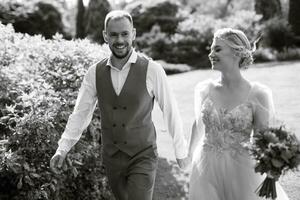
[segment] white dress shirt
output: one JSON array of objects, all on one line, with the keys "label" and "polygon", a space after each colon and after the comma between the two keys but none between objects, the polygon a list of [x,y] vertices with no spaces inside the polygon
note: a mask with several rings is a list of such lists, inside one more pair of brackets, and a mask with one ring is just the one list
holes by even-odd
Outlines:
[{"label": "white dress shirt", "polygon": [[[179,111],[174,97],[169,86],[165,72],[161,65],[151,59],[147,68],[146,83],[147,90],[150,96],[155,98],[163,113],[164,120],[167,124],[169,132],[173,139],[173,143],[175,150],[175,154],[176,158],[181,159],[186,157],[188,152],[187,143],[184,137],[182,123]],[[58,143],[59,145],[57,151],[63,151],[68,152],[71,148],[80,138],[82,133],[87,127],[91,121],[98,99],[97,95],[95,75],[96,77],[96,64],[89,68],[85,76],[81,85],[73,112],[69,117],[65,130]],[[113,87],[117,95],[119,95],[126,80],[131,64],[136,62],[137,58],[137,53],[133,51],[127,62],[121,70],[113,66],[109,58],[108,63],[111,69],[111,78]],[[99,100],[101,104],[101,95]]]}]

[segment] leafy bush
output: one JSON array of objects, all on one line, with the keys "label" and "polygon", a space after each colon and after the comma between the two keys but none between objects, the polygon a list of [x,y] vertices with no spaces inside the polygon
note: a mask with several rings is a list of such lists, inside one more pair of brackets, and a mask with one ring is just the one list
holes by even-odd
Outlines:
[{"label": "leafy bush", "polygon": [[211,66],[207,56],[209,52],[213,37],[213,33],[219,28],[229,27],[241,29],[246,33],[249,38],[255,38],[257,33],[260,29],[260,27],[257,23],[261,18],[253,12],[247,11],[241,11],[234,14],[223,19],[217,19],[212,16],[208,15],[191,14],[187,19],[179,23],[177,33],[172,35],[169,35],[163,32],[159,26],[153,26],[151,31],[137,38],[137,46],[149,55],[155,59],[162,59],[170,63],[185,63],[198,68],[207,68]]},{"label": "leafy bush", "polygon": [[60,35],[56,35],[53,40],[47,40],[40,36],[30,36],[19,33],[15,33],[11,25],[7,26],[0,24],[0,40],[2,44],[0,48],[0,75],[1,83],[6,85],[0,87],[0,109],[1,113],[0,126],[1,130],[5,130],[5,134],[0,135],[1,142],[0,159],[0,199],[20,200],[53,199],[57,200],[72,199],[109,199],[113,198],[107,183],[107,179],[104,174],[101,157],[100,132],[99,126],[100,118],[96,111],[92,122],[80,141],[69,154],[62,175],[58,176],[52,173],[49,168],[49,162],[57,147],[57,142],[64,129],[68,117],[72,111],[80,82],[88,66],[107,55],[107,48],[92,44],[86,40],[65,41]]},{"label": "leafy bush", "polygon": [[300,20],[299,22],[300,14],[299,12],[300,2],[296,0],[289,0],[288,3],[289,10],[288,11],[288,20],[290,25],[291,25],[293,33],[297,36],[297,44],[299,48],[300,46]]},{"label": "leafy bush", "polygon": [[138,49],[140,49],[148,55],[154,59],[161,58],[161,53],[168,51],[168,44],[169,46],[172,42],[167,34],[162,32],[160,26],[156,25],[154,25],[151,30],[150,32],[145,33],[141,36],[136,38],[136,39],[135,43]]},{"label": "leafy bush", "polygon": [[128,8],[129,9],[131,13],[133,18],[134,24],[137,30],[137,36],[141,36],[144,33],[150,32],[154,25],[160,26],[161,32],[168,34],[166,35],[171,35],[175,33],[179,22],[183,20],[181,16],[180,17],[178,13],[179,5],[168,1],[164,1],[162,2],[156,3],[155,5],[151,4],[151,6],[146,6],[143,4],[137,5],[137,6],[130,9]]},{"label": "leafy bush", "polygon": [[300,60],[300,49],[298,48],[289,48],[281,52],[278,52],[277,57],[278,60],[281,61],[296,60]]},{"label": "leafy bush", "polygon": [[166,63],[165,61],[161,60],[157,60],[157,62],[161,64],[163,67],[164,65],[164,70],[167,72],[165,73],[169,75],[174,74],[181,73],[190,71],[192,69],[189,65],[183,64],[174,64]]},{"label": "leafy bush", "polygon": [[259,48],[254,52],[253,59],[254,57],[254,62],[257,63],[262,62],[266,62],[275,61],[277,59],[276,56],[276,52],[273,50],[269,48]]},{"label": "leafy bush", "polygon": [[186,1],[189,5],[195,12],[200,13],[206,15],[211,15],[215,17],[216,18],[223,18],[227,16],[232,15],[231,14],[241,10],[249,10],[253,11],[254,9],[254,1],[242,0],[229,0],[231,1],[225,0],[214,0],[206,1],[192,0],[188,0],[190,1]]},{"label": "leafy bush", "polygon": [[271,48],[260,48],[254,52],[254,59],[256,63],[261,62],[280,61],[285,61],[300,60],[300,49],[298,48],[288,48],[281,51],[272,50]]},{"label": "leafy bush", "polygon": [[36,1],[38,0],[30,1],[23,1],[13,0],[11,1],[5,0],[0,2],[0,21],[4,24],[12,23],[16,32],[27,33],[31,35],[38,34],[42,34],[45,38],[50,38],[57,33],[64,34],[65,37],[70,37],[64,32],[64,28],[61,14],[58,8],[52,2]]},{"label": "leafy bush", "polygon": [[[83,24],[79,24],[83,27],[82,33],[83,31],[83,37],[87,37],[93,41],[103,44],[104,40],[102,34],[104,27],[104,20],[107,13],[112,10],[110,3],[106,0],[90,0],[89,3],[88,7],[84,13],[84,20],[81,20]],[[77,26],[78,29],[81,26]]]},{"label": "leafy bush", "polygon": [[294,42],[294,36],[290,26],[287,20],[283,18],[281,18],[275,17],[265,22],[265,24],[263,28],[263,34],[262,43],[264,47],[269,47],[274,49],[278,51],[282,51],[292,46]]},{"label": "leafy bush", "polygon": [[276,16],[281,16],[282,14],[281,1],[279,0],[256,0],[254,8],[255,6],[256,13],[260,14],[263,16],[262,19],[264,21],[272,18]]}]

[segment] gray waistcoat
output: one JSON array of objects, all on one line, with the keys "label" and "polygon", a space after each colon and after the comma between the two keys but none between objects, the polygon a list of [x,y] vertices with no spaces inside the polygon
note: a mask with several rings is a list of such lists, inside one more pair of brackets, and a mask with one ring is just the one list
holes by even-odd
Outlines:
[{"label": "gray waistcoat", "polygon": [[131,65],[127,78],[119,96],[115,92],[112,83],[110,71],[110,67],[106,65],[108,59],[105,59],[98,63],[96,69],[96,86],[101,116],[102,136],[103,150],[110,155],[111,155],[120,150],[131,156],[148,147],[156,144],[156,132],[152,121],[151,114],[153,107],[153,99],[149,94],[146,87],[146,77],[149,60],[138,55],[137,62]]}]

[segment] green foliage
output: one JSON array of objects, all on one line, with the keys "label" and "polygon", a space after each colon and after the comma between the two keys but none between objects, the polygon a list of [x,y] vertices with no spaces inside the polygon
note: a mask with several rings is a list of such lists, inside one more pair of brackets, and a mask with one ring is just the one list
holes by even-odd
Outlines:
[{"label": "green foliage", "polygon": [[0,95],[0,125],[1,131],[0,140],[2,140],[0,147],[0,199],[20,200],[53,199],[57,200],[72,199],[111,199],[112,195],[108,187],[107,180],[104,174],[101,157],[100,132],[99,126],[100,118],[96,113],[92,123],[80,141],[68,155],[67,161],[60,176],[53,174],[49,168],[49,162],[57,147],[57,142],[64,129],[68,117],[72,111],[79,86],[85,72],[91,64],[107,55],[105,48],[91,43],[86,40],[67,41],[63,39],[61,35],[55,35],[54,40],[47,40],[40,36],[30,36],[14,32],[13,27],[0,24],[0,40],[3,45],[0,48],[0,78],[2,85]]},{"label": "green foliage", "polygon": [[254,52],[253,59],[254,57],[254,62],[257,63],[262,62],[266,62],[275,61],[276,59],[276,52],[270,48],[259,48]]},{"label": "green foliage", "polygon": [[154,59],[161,59],[171,63],[185,63],[198,68],[207,68],[211,66],[207,56],[209,53],[210,47],[213,37],[213,33],[219,28],[229,27],[241,29],[247,34],[249,38],[255,38],[260,27],[257,24],[261,17],[250,11],[241,11],[222,19],[217,19],[210,15],[202,15],[195,13],[190,15],[183,21],[178,24],[177,34],[169,35],[161,30],[159,26],[153,26],[151,31],[142,35],[143,36],[137,38],[137,46]]},{"label": "green foliage", "polygon": [[289,0],[289,11],[288,20],[290,24],[295,35],[298,36],[298,46],[300,46],[300,20],[299,22],[300,16],[300,11],[299,13],[300,7],[300,2],[297,0]]},{"label": "green foliage", "polygon": [[193,68],[186,64],[175,64],[167,63],[163,60],[157,60],[158,64],[159,63],[163,66],[166,73],[167,74],[169,75],[174,74],[186,72],[190,71]]},{"label": "green foliage", "polygon": [[274,49],[278,51],[282,51],[287,48],[292,47],[294,42],[294,36],[292,32],[291,28],[286,19],[282,18],[275,17],[265,22],[262,32],[263,32],[262,45],[265,47],[269,47]]},{"label": "green foliage", "polygon": [[1,1],[0,6],[0,21],[5,24],[12,23],[16,32],[27,33],[31,35],[38,34],[42,34],[45,38],[50,38],[57,33],[63,34],[68,37],[64,32],[64,28],[63,26],[61,13],[59,12],[58,8],[54,6],[54,4],[41,1],[18,1],[16,0],[10,1],[4,0],[6,1]]},{"label": "green foliage", "polygon": [[168,34],[166,35],[171,35],[175,33],[177,28],[178,23],[183,20],[178,14],[179,5],[176,4],[168,1],[163,1],[150,6],[146,6],[142,4],[141,4],[136,7],[132,8],[131,13],[133,18],[134,24],[137,30],[137,35],[140,36],[144,33],[150,32],[152,28],[155,24],[156,25],[160,27],[161,32]]},{"label": "green foliage", "polygon": [[213,16],[216,18],[223,18],[231,15],[238,11],[244,10],[253,11],[254,5],[254,1],[244,0],[212,0],[208,1],[200,0],[185,0],[188,5],[191,9],[193,11],[203,15],[208,15]]},{"label": "green foliage", "polygon": [[87,37],[93,41],[102,44],[104,43],[104,38],[103,40],[102,32],[104,28],[104,23],[105,17],[108,12],[112,10],[109,1],[105,0],[90,0],[89,3],[88,7],[85,13],[84,14],[85,16],[83,22],[84,31],[84,36]]},{"label": "green foliage", "polygon": [[274,17],[278,17],[282,15],[281,3],[280,0],[255,0],[255,9],[257,14],[261,14],[263,16],[262,19],[263,21],[268,20]]},{"label": "green foliage", "polygon": [[83,2],[83,0],[77,0],[77,6],[76,11],[77,9],[76,18],[76,38],[81,38],[81,39],[85,37],[85,31],[84,18],[85,8]]},{"label": "green foliage", "polygon": [[276,56],[279,61],[287,61],[296,60],[300,60],[300,49],[298,48],[289,48],[281,52],[278,52]]}]

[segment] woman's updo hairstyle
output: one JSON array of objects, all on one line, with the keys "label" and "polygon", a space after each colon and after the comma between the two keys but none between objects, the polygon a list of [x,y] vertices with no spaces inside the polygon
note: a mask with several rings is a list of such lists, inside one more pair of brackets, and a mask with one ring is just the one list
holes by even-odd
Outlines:
[{"label": "woman's updo hairstyle", "polygon": [[220,39],[234,50],[235,54],[241,58],[239,66],[241,68],[246,68],[253,63],[253,54],[256,48],[254,43],[254,47],[252,48],[250,43],[244,32],[240,30],[229,28],[224,28],[217,30],[214,34],[214,39]]}]

